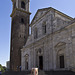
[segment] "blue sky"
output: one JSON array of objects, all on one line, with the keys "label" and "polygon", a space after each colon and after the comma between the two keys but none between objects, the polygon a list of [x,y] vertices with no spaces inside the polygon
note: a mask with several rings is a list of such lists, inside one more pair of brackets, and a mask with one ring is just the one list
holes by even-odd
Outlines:
[{"label": "blue sky", "polygon": [[[10,15],[12,11],[12,4],[11,0],[1,0],[0,3],[0,64],[5,65],[6,65],[6,61],[8,61],[10,57],[10,41],[11,27],[11,20]],[[70,16],[74,18],[75,16],[75,0],[30,0],[30,12],[32,13],[30,18],[30,22],[31,21],[35,14],[38,9],[49,7],[52,7]]]}]

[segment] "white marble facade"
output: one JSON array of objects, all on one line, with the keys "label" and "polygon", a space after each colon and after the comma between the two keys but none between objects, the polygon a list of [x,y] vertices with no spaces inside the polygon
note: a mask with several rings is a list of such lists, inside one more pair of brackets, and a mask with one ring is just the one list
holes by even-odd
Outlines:
[{"label": "white marble facade", "polygon": [[65,70],[73,69],[75,66],[75,20],[72,18],[66,15],[55,9],[50,7],[50,8],[39,9],[35,15],[30,25],[31,27],[31,35],[29,35],[26,45],[21,49],[21,62],[22,70],[30,70],[33,68],[39,67],[38,68],[46,71],[55,70],[60,70],[67,69]]}]

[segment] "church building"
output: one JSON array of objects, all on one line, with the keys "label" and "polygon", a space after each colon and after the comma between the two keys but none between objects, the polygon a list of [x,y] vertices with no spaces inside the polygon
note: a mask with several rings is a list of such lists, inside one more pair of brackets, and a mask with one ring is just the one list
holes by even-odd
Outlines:
[{"label": "church building", "polygon": [[[31,13],[29,11],[29,0],[12,0],[13,4],[13,11],[11,15],[12,19],[11,36],[11,43],[10,60],[10,66],[12,70],[16,70],[16,67],[21,65],[22,67],[22,71],[29,70],[31,70],[33,68],[38,68],[45,71],[56,70],[71,70],[75,69],[75,19],[55,9],[51,7],[40,9],[38,9],[35,15],[30,24],[29,23],[30,15]],[[31,28],[31,33],[29,36],[29,25]]]}]

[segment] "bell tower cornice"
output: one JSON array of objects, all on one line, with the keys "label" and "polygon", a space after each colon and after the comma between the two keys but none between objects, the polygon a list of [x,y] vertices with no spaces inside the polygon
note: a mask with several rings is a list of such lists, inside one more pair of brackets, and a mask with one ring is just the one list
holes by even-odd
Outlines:
[{"label": "bell tower cornice", "polygon": [[17,8],[15,8],[12,12],[10,16],[11,18],[17,10],[18,11],[19,11],[30,15],[31,13],[27,11]]}]

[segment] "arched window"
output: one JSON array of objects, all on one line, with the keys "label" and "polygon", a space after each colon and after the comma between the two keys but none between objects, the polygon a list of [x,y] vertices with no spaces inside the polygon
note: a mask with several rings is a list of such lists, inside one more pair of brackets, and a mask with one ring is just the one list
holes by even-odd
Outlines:
[{"label": "arched window", "polygon": [[34,39],[38,38],[38,32],[37,28],[35,28],[34,33]]},{"label": "arched window", "polygon": [[46,22],[43,22],[42,28],[43,34],[46,34]]},{"label": "arched window", "polygon": [[21,23],[24,23],[24,19],[22,17],[21,19]]},{"label": "arched window", "polygon": [[25,2],[22,1],[21,4],[21,8],[25,9]]}]

